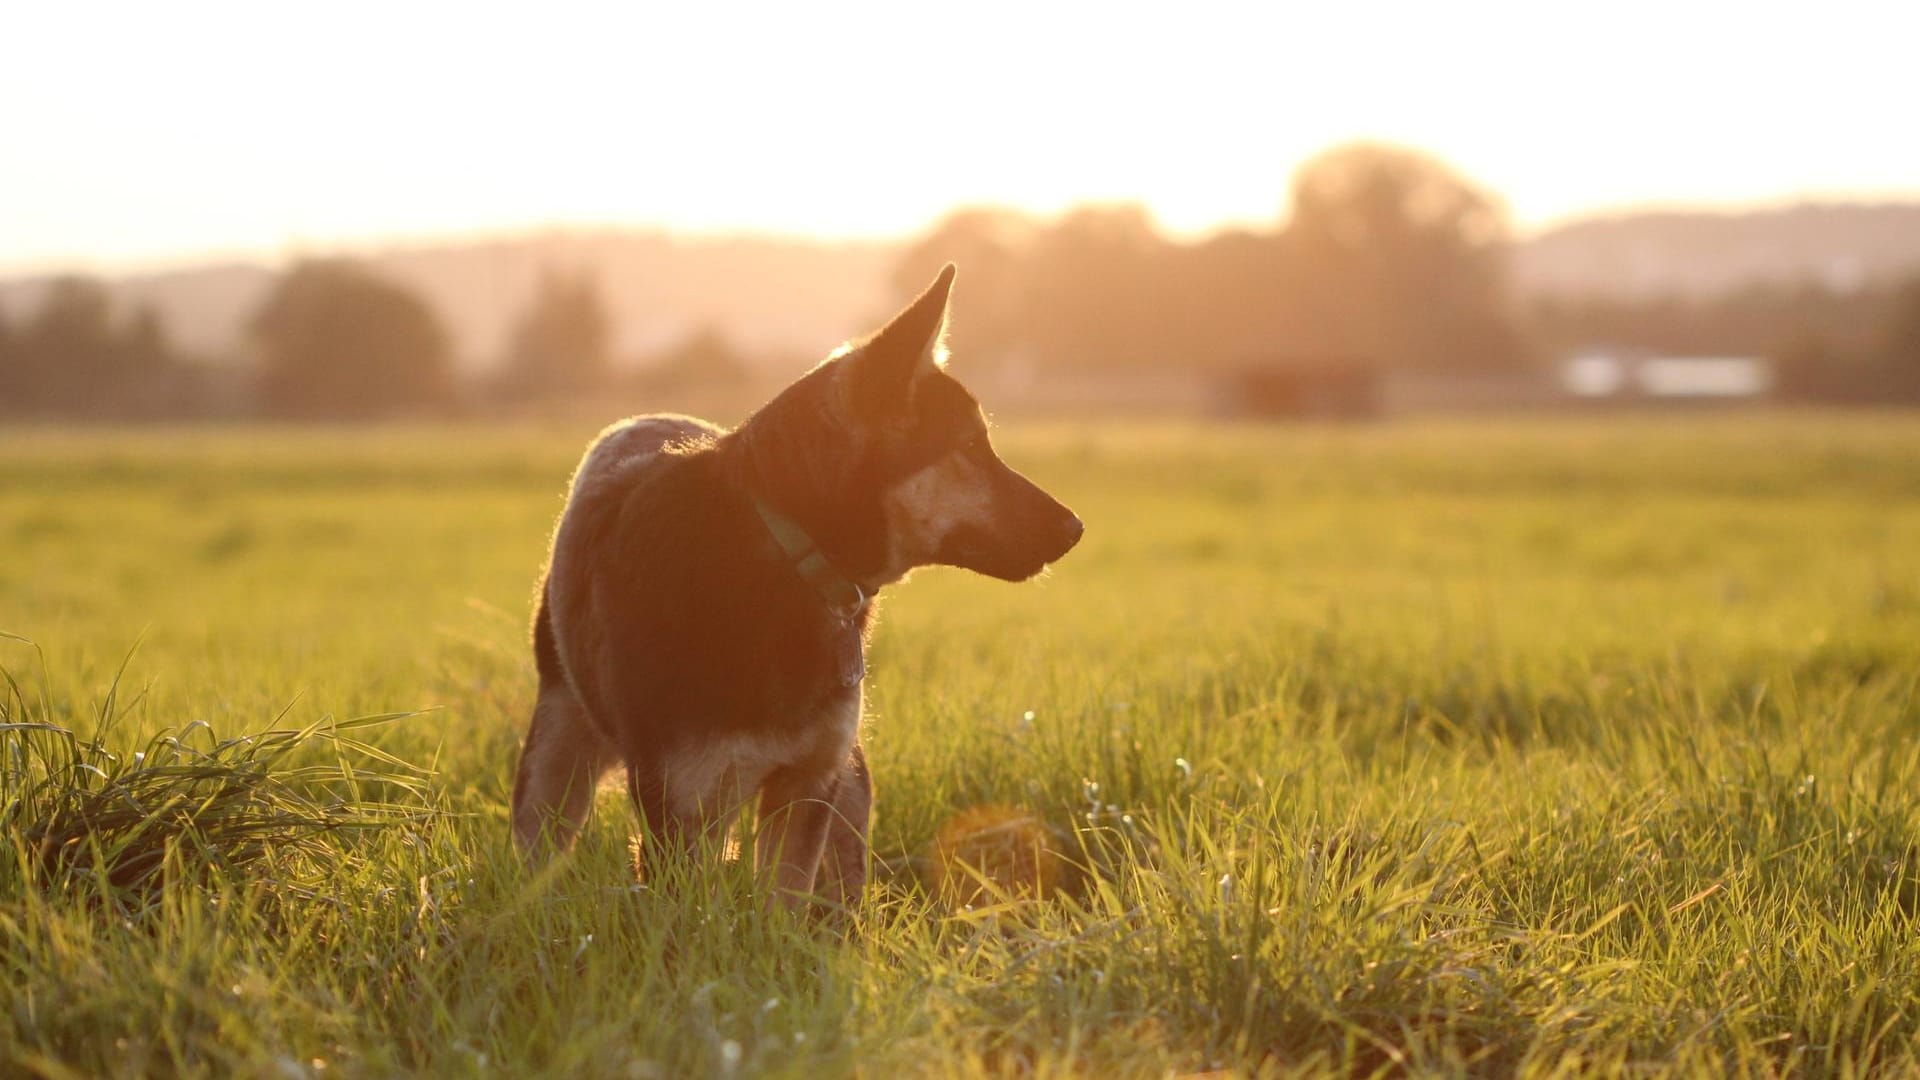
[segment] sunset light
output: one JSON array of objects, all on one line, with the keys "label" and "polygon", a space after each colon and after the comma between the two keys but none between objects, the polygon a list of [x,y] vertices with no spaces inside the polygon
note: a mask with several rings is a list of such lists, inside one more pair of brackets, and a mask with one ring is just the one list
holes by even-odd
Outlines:
[{"label": "sunset light", "polygon": [[825,3],[27,0],[0,15],[0,1075],[633,1078],[1920,1077],[1920,3],[1744,0]]},{"label": "sunset light", "polygon": [[1420,146],[1504,195],[1523,228],[1623,206],[1767,203],[1801,195],[1885,196],[1920,191],[1920,146],[1901,136],[1920,15],[1911,6],[1853,1],[1809,21],[1799,9],[1734,3],[1621,3],[1574,18],[1552,4],[1200,4],[1140,13],[1105,4],[602,5],[340,4],[318,11],[265,4],[30,5],[9,14],[0,86],[9,121],[0,153],[0,268],[149,264],[211,253],[280,254],[388,239],[569,224],[872,237],[920,230],[955,204],[1001,204],[1050,213],[1081,202],[1140,202],[1177,234],[1274,219],[1292,168],[1330,144],[1363,137]]}]

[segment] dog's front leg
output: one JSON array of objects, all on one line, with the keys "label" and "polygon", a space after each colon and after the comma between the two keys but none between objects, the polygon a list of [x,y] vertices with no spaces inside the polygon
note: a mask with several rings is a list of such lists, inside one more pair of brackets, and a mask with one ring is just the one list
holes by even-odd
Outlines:
[{"label": "dog's front leg", "polygon": [[636,841],[633,860],[636,877],[650,884],[658,882],[660,869],[673,859],[684,859],[696,844],[699,832],[698,822],[690,822],[670,807],[664,767],[658,762],[629,762],[628,771],[629,795],[642,820],[643,833]]},{"label": "dog's front leg", "polygon": [[770,884],[778,901],[791,910],[798,910],[811,898],[834,813],[833,796],[839,779],[838,772],[788,768],[775,772],[762,787],[756,850],[756,866],[763,880]]},{"label": "dog's front leg", "polygon": [[868,838],[873,804],[872,782],[861,746],[855,743],[835,785],[831,801],[832,810],[816,890],[827,900],[847,910],[860,898],[867,880],[869,852]]}]

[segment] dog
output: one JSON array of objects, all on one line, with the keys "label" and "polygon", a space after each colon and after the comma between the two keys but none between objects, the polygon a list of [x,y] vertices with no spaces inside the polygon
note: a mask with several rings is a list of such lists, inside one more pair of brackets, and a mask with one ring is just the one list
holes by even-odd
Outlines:
[{"label": "dog", "polygon": [[1080,518],[996,456],[982,408],[946,367],[945,335],[954,269],[949,263],[922,294],[868,338],[841,347],[732,431],[677,414],[641,416],[608,427],[585,452],[552,540],[532,633],[539,689],[513,783],[512,828],[517,846],[535,867],[569,848],[589,815],[598,782],[622,766],[645,829],[634,864],[643,879],[661,859],[723,844],[741,810],[757,798],[759,819],[753,862],[777,901],[792,909],[819,902],[846,908],[861,895],[866,879],[873,782],[859,741],[866,649],[876,593],[923,565],[948,564],[1013,582],[1029,579],[1066,554],[1083,536]]}]

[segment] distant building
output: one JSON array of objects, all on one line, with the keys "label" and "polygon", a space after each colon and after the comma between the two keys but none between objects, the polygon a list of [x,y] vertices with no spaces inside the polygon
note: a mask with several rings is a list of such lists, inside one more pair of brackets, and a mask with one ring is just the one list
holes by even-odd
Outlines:
[{"label": "distant building", "polygon": [[1667,356],[1617,351],[1596,350],[1570,357],[1560,367],[1560,386],[1575,399],[1598,402],[1617,401],[1722,402],[1750,401],[1767,397],[1776,385],[1771,362],[1758,357]]},{"label": "distant building", "polygon": [[1379,415],[1382,410],[1382,377],[1377,369],[1360,362],[1330,362],[1303,364],[1270,361],[1250,362],[1228,373],[1217,385],[1216,411],[1226,415],[1270,419],[1360,419]]},{"label": "distant building", "polygon": [[1570,398],[1549,372],[1538,370],[1506,371],[1392,371],[1383,379],[1382,398],[1384,411],[1392,415],[1467,414],[1535,411],[1568,406]]}]

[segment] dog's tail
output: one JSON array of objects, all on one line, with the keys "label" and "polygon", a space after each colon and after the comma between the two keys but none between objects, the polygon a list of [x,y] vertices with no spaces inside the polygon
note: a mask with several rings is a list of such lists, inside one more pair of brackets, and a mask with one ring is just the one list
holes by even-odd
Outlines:
[{"label": "dog's tail", "polygon": [[564,683],[565,676],[557,649],[548,597],[549,591],[547,584],[543,581],[541,586],[540,599],[533,626],[533,641],[537,672],[543,685]]}]

